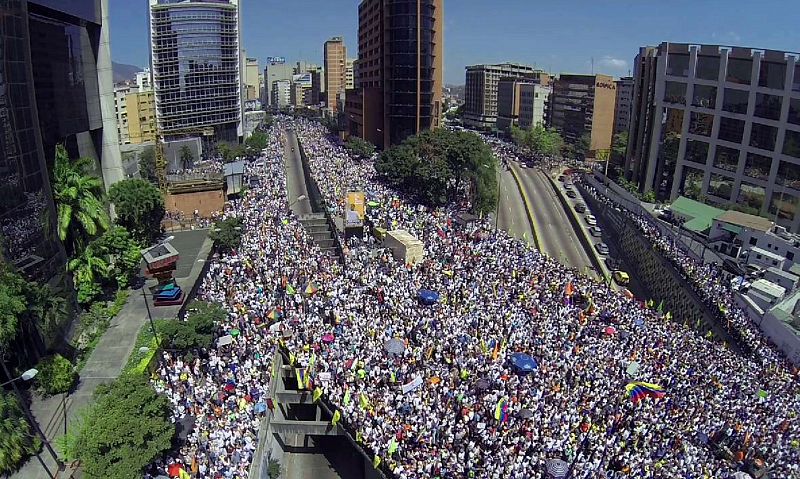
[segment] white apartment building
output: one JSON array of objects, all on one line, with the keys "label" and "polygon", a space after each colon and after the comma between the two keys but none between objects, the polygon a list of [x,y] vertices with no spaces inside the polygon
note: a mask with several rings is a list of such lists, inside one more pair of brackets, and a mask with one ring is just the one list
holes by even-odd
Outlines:
[{"label": "white apartment building", "polygon": [[119,144],[130,144],[130,139],[128,125],[127,106],[127,102],[126,98],[133,88],[129,85],[123,84],[114,87],[114,107],[119,140]]}]

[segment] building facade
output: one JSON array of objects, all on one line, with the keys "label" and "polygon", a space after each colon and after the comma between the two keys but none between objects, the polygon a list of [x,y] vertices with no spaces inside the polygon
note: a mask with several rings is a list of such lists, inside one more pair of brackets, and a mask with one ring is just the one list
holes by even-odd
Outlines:
[{"label": "building facade", "polygon": [[271,102],[271,106],[278,109],[286,108],[291,105],[292,91],[292,84],[291,80],[278,80],[273,83],[271,90],[272,94]]},{"label": "building facade", "polygon": [[324,49],[325,89],[327,96],[326,107],[332,114],[336,114],[339,110],[339,100],[344,94],[346,86],[347,65],[346,48],[342,37],[334,37],[324,43]]},{"label": "building facade", "polygon": [[587,157],[593,157],[598,150],[609,150],[612,143],[616,97],[616,85],[612,77],[605,75],[584,75],[562,74],[553,84],[548,112],[550,125],[560,133],[566,142],[574,145],[582,142],[584,138],[588,140]]},{"label": "building facade", "polygon": [[119,144],[130,144],[127,107],[127,96],[134,88],[126,84],[122,84],[114,87],[114,102],[115,114],[117,125]]},{"label": "building facade", "polygon": [[630,127],[633,99],[634,81],[633,77],[623,77],[615,82],[617,87],[614,120],[614,134],[628,132]]},{"label": "building facade", "polygon": [[246,58],[245,69],[245,100],[255,100],[260,99],[259,92],[260,92],[259,85],[259,76],[260,72],[258,60],[255,58]]},{"label": "building facade", "polygon": [[490,129],[496,127],[498,116],[498,86],[501,79],[523,79],[536,80],[545,86],[549,84],[549,75],[542,71],[532,66],[513,63],[503,63],[492,65],[475,65],[466,67],[464,122],[469,126],[485,129]]},{"label": "building facade", "polygon": [[265,67],[264,73],[265,91],[266,97],[262,101],[263,105],[267,105],[271,108],[279,108],[271,102],[275,96],[273,89],[276,81],[291,81],[292,77],[294,74],[294,68],[290,65],[285,64],[285,62],[269,62]]},{"label": "building facade", "polygon": [[127,112],[127,127],[128,139],[130,144],[139,144],[152,142],[156,142],[156,121],[155,98],[154,91],[152,89],[141,91],[133,91],[127,94],[126,98]]},{"label": "building facade", "polygon": [[659,198],[667,200],[683,195],[769,218],[793,232],[800,230],[800,216],[796,213],[800,198],[800,64],[797,53],[735,47],[662,43],[659,47],[642,47],[636,61],[633,119],[625,168],[627,176],[637,183],[642,192],[654,190]]},{"label": "building facade", "polygon": [[151,56],[158,124],[161,134],[168,138],[176,138],[212,129],[217,141],[236,142],[241,135],[242,97],[242,86],[238,0],[193,0],[178,2],[171,0],[150,0],[150,34]]},{"label": "building facade", "polygon": [[355,88],[355,84],[354,67],[355,60],[349,57],[346,61],[345,82],[345,90],[351,90]]},{"label": "building facade", "polygon": [[360,86],[349,94],[360,96],[351,102],[346,118],[350,133],[361,137],[382,148],[397,144],[414,134],[440,126],[442,114],[444,1],[440,0],[362,0],[359,6],[359,55],[356,63],[358,76],[353,81]]},{"label": "building facade", "polygon": [[65,253],[55,231],[56,214],[48,172],[53,167],[56,144],[63,144],[71,157],[85,156],[95,160],[97,173],[107,188],[124,177],[119,150],[108,34],[108,1],[78,0],[70,2],[47,0],[6,0],[3,5],[0,27],[0,116],[0,169],[3,180],[0,186],[0,255],[27,277],[44,281],[64,271]]},{"label": "building facade", "polygon": [[136,87],[140,91],[152,90],[152,74],[150,68],[146,68],[142,71],[136,73],[135,78]]},{"label": "building facade", "polygon": [[536,81],[513,78],[503,78],[498,82],[497,103],[497,128],[504,131],[509,131],[512,125],[525,129],[546,124],[546,110],[551,88],[540,84]]}]

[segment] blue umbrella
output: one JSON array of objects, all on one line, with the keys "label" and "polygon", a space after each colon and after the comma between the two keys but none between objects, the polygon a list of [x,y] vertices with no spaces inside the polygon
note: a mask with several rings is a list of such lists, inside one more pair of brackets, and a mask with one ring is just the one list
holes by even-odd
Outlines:
[{"label": "blue umbrella", "polygon": [[439,299],[439,294],[433,291],[424,289],[420,289],[418,296],[420,301],[425,304],[430,305],[435,304]]},{"label": "blue umbrella", "polygon": [[266,411],[266,404],[262,402],[258,402],[254,407],[255,414],[256,413],[262,413]]},{"label": "blue umbrella", "polygon": [[538,368],[538,365],[534,358],[527,354],[523,353],[515,353],[511,355],[509,360],[511,365],[517,372],[526,374],[531,372]]}]

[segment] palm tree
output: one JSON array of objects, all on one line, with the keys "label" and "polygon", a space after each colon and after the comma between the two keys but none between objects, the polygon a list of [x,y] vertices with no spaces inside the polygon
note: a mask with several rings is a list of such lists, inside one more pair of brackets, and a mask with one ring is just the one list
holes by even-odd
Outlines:
[{"label": "palm tree", "polygon": [[74,281],[78,291],[78,303],[85,304],[89,302],[102,292],[101,283],[107,279],[111,268],[106,258],[96,255],[92,248],[87,248],[77,257],[72,259],[68,262],[67,269],[74,273]]},{"label": "palm tree", "polygon": [[26,457],[37,452],[41,446],[39,440],[34,436],[29,424],[24,415],[19,401],[13,395],[0,391],[0,473],[9,473],[17,469]]},{"label": "palm tree", "polygon": [[86,173],[92,165],[92,160],[88,158],[79,158],[75,160],[70,160],[67,152],[63,145],[57,145],[54,172],[53,192],[57,208],[58,220],[57,229],[59,237],[71,254],[80,253],[91,238],[96,237],[107,229],[109,225],[109,217],[104,202],[104,193],[102,181],[97,177]]}]

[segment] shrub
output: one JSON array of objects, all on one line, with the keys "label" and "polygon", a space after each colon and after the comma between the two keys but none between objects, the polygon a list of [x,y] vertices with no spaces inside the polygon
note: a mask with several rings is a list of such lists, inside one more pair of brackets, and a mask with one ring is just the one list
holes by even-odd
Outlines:
[{"label": "shrub", "polygon": [[44,358],[37,366],[38,372],[36,379],[37,385],[40,391],[47,396],[69,392],[78,380],[78,374],[70,361],[58,354]]},{"label": "shrub", "polygon": [[161,332],[163,345],[171,349],[186,350],[196,348],[206,348],[211,346],[213,336],[217,323],[225,319],[226,313],[219,305],[207,303],[195,303],[192,308],[196,310],[190,314],[187,320],[183,321],[178,320],[165,323]]},{"label": "shrub", "polygon": [[0,474],[6,474],[17,470],[27,457],[39,451],[41,447],[41,442],[34,434],[29,423],[24,416],[22,408],[17,398],[13,395],[0,391],[0,438]]}]

